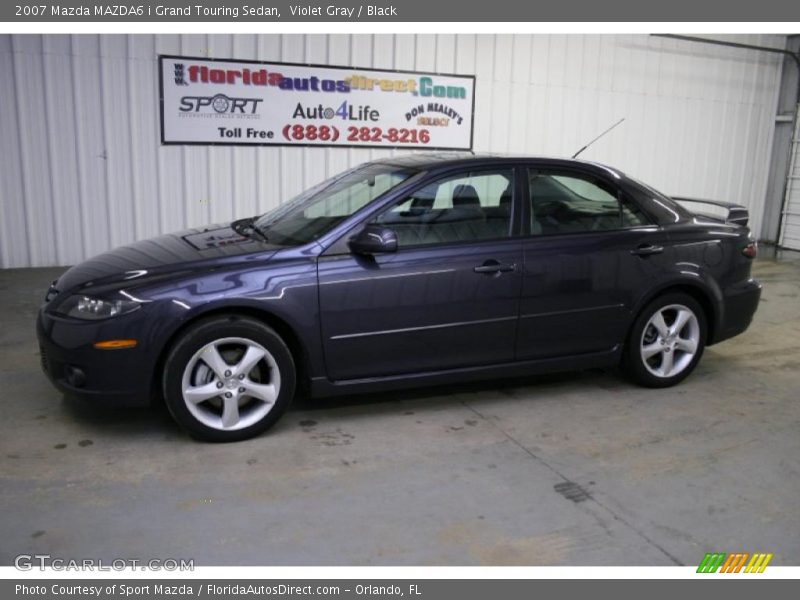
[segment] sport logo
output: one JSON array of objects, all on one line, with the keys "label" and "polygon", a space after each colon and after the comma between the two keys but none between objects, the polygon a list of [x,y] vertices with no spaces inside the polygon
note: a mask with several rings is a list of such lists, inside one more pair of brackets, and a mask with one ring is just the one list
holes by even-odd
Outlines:
[{"label": "sport logo", "polygon": [[180,105],[179,110],[184,113],[199,113],[203,112],[220,115],[248,116],[257,114],[258,104],[263,102],[263,98],[243,98],[229,97],[223,94],[217,94],[213,96],[183,96],[180,101]]},{"label": "sport logo", "polygon": [[741,572],[746,573],[763,573],[773,556],[773,553],[733,553],[729,554],[723,553],[706,553],[703,559],[697,569],[696,573],[737,573]]}]

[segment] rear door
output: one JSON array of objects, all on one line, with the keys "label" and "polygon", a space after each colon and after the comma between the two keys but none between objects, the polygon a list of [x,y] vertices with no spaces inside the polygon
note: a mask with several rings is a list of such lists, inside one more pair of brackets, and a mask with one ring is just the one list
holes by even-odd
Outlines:
[{"label": "rear door", "polygon": [[514,193],[514,170],[504,168],[459,172],[425,184],[372,220],[394,230],[398,237],[399,251],[367,257],[348,254],[321,257],[319,264],[319,286],[322,332],[329,378],[336,380],[396,375],[511,361],[513,357],[522,277],[522,246],[519,236],[512,237],[512,209]]},{"label": "rear door", "polygon": [[664,268],[667,236],[660,227],[651,224],[643,212],[610,180],[579,169],[532,168],[527,171],[525,210],[527,233],[523,243],[524,265],[517,353],[518,359],[547,358],[606,351],[623,341],[630,321],[632,306],[649,284]]}]

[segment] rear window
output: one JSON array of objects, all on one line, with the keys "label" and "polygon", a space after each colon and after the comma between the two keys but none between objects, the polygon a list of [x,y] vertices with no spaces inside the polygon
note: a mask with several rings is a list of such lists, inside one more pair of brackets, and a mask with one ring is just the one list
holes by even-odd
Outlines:
[{"label": "rear window", "polygon": [[630,191],[636,194],[639,204],[660,223],[669,223],[676,222],[684,218],[691,217],[691,212],[668,196],[656,190],[650,186],[640,181],[630,178],[628,179],[634,186]]}]

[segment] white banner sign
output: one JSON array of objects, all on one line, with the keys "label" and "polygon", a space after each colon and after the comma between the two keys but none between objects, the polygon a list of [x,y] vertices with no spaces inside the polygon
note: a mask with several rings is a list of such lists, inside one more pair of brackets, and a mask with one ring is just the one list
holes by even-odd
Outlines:
[{"label": "white banner sign", "polygon": [[463,76],[277,63],[248,62],[171,56],[160,56],[162,144],[187,144],[353,146],[470,150],[472,146],[472,135],[475,81],[473,76]]}]

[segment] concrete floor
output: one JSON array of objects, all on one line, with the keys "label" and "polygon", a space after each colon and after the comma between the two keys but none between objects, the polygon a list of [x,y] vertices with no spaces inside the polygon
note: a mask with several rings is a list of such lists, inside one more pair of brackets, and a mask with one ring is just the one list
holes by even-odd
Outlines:
[{"label": "concrete floor", "polygon": [[216,446],[193,442],[177,429],[164,408],[112,411],[87,407],[60,397],[40,372],[33,328],[35,312],[47,286],[61,269],[0,270],[0,404],[0,564],[10,564],[19,553],[44,553],[63,558],[194,558],[197,565],[363,564],[694,565],[709,551],[774,552],[774,566],[800,563],[800,261],[797,256],[757,261],[755,272],[765,285],[762,305],[748,333],[708,350],[695,375],[675,389],[643,391],[613,372],[588,372],[470,386],[297,404],[268,435],[243,443]]}]

